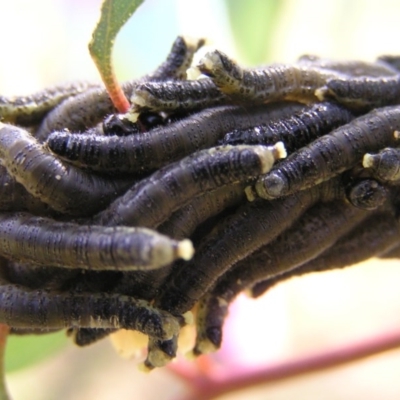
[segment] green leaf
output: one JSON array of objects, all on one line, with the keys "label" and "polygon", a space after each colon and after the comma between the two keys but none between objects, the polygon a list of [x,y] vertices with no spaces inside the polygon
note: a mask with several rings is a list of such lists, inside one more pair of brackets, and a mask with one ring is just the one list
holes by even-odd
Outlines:
[{"label": "green leaf", "polygon": [[68,345],[69,341],[64,331],[60,331],[52,334],[34,335],[12,335],[8,337],[5,358],[5,369],[7,373],[30,366],[54,354]]},{"label": "green leaf", "polygon": [[144,0],[104,0],[102,6],[100,19],[93,33],[91,42],[89,44],[89,51],[95,63],[112,101],[119,112],[124,113],[129,109],[130,105],[115,76],[111,58],[112,50],[115,38],[121,28],[132,15],[138,7]]},{"label": "green leaf", "polygon": [[224,0],[227,8],[231,26],[238,52],[242,58],[252,65],[258,65],[265,62],[269,57],[269,51],[273,45],[275,25],[279,20],[279,15],[284,2],[276,0]]},{"label": "green leaf", "polygon": [[0,400],[9,400],[10,398],[7,391],[5,379],[4,364],[5,353],[7,341],[7,339],[9,332],[9,328],[8,326],[4,324],[0,324]]}]

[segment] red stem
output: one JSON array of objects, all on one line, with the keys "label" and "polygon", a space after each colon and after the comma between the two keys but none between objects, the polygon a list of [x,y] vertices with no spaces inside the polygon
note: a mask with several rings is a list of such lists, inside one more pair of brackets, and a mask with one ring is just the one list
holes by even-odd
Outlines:
[{"label": "red stem", "polygon": [[332,349],[326,352],[297,359],[261,369],[257,371],[245,374],[238,375],[234,374],[223,380],[213,380],[206,376],[200,376],[192,377],[190,381],[187,381],[194,393],[193,393],[182,400],[199,400],[206,399],[211,400],[221,395],[259,385],[291,378],[298,376],[315,372],[352,362],[400,347],[400,331],[396,331],[380,336],[369,339],[346,346]]}]

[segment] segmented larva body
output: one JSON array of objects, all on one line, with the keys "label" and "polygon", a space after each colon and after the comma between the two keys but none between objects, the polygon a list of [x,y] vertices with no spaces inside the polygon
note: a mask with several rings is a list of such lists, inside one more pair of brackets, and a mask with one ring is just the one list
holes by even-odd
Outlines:
[{"label": "segmented larva body", "polygon": [[[68,100],[64,102],[51,112],[45,119],[38,130],[36,137],[41,141],[45,141],[48,136],[51,132],[66,129],[72,132],[79,132],[84,131],[100,122],[105,116],[116,111],[106,90],[101,88],[95,88],[92,90],[88,90],[76,97]],[[184,38],[178,37],[175,41],[165,62],[160,65],[153,73],[139,80],[126,82],[122,84],[122,89],[129,99],[132,95],[136,85],[141,81],[149,79],[165,80],[172,79],[182,79],[183,73],[191,62],[194,54],[204,43],[203,39],[194,40],[191,42]]]},{"label": "segmented larva body", "polygon": [[319,256],[310,261],[284,273],[258,283],[252,288],[252,296],[257,297],[261,295],[271,288],[276,284],[293,277],[300,276],[313,272],[321,272],[351,266],[369,258],[385,256],[387,254],[398,245],[398,241],[400,233],[400,225],[392,214],[385,214],[379,213],[369,217],[348,233],[337,241],[333,246],[326,250]]},{"label": "segmented larva body", "polygon": [[375,154],[365,154],[363,158],[363,167],[368,169],[372,174],[374,176],[384,181],[400,181],[400,149],[396,148],[386,148]]},{"label": "segmented larva body", "polygon": [[39,122],[45,115],[47,113],[67,98],[75,96],[97,85],[85,82],[79,82],[55,87],[49,88],[31,95],[23,96],[16,96],[12,97],[0,96],[0,120],[21,125],[31,125]]},{"label": "segmented larva body", "polygon": [[[361,161],[365,153],[378,150],[387,146],[393,146],[398,139],[394,133],[400,126],[400,107],[387,107],[374,110],[363,116],[356,118],[351,122],[338,128],[329,134],[319,138],[290,156],[258,181],[254,187],[257,194],[261,197],[268,199],[279,197],[304,189],[329,179],[354,166]],[[249,188],[248,192],[250,196],[254,195]]]},{"label": "segmented larva body", "polygon": [[323,58],[313,55],[304,55],[299,58],[298,63],[302,65],[326,69],[342,73],[350,77],[355,77],[366,76],[373,77],[392,76],[397,75],[399,71],[388,63],[383,60],[379,59],[375,62],[368,62],[353,60],[336,60]]},{"label": "segmented larva body", "polygon": [[19,183],[10,175],[4,166],[0,165],[0,211],[29,211],[38,215],[42,215],[51,213],[51,210],[49,206],[33,196]]},{"label": "segmented larva body", "polygon": [[154,111],[180,111],[197,110],[222,104],[228,104],[228,99],[218,89],[211,79],[201,79],[199,80],[173,81],[157,82],[144,82],[137,85],[133,94],[130,100],[133,105],[132,111],[137,112],[149,110]]},{"label": "segmented larva body", "polygon": [[367,110],[374,108],[400,103],[400,75],[375,78],[371,77],[347,78],[336,78],[327,80],[326,84],[316,90],[315,94],[320,101],[332,99],[353,109]]},{"label": "segmented larva body", "polygon": [[217,87],[232,100],[240,104],[250,102],[254,104],[275,101],[279,101],[284,99],[309,102],[317,100],[314,94],[315,90],[324,85],[328,79],[341,75],[337,73],[319,68],[312,68],[307,66],[282,64],[271,65],[263,69],[246,69],[241,67],[222,52],[216,50],[206,54],[200,61],[197,67],[202,73],[210,77]]},{"label": "segmented larva body", "polygon": [[261,280],[281,274],[298,266],[316,257],[332,245],[342,236],[367,217],[368,213],[342,201],[336,201],[328,204],[319,204],[310,209],[295,224],[269,244],[263,247],[236,265],[219,281],[214,289],[206,296],[199,308],[197,327],[198,331],[194,353],[199,354],[215,350],[220,347],[222,336],[222,326],[228,311],[228,306],[241,291]]},{"label": "segmented larva body", "polygon": [[194,54],[205,44],[205,39],[192,39],[187,37],[177,36],[165,61],[152,73],[144,77],[145,80],[162,81],[173,79],[180,80],[186,80],[186,72],[192,62]]},{"label": "segmented larva body", "polygon": [[25,130],[14,126],[0,123],[0,155],[2,163],[13,177],[24,186],[27,191],[54,209],[69,214],[87,216],[105,208],[110,202],[132,185],[133,179],[104,178],[78,169],[72,165],[64,164]]},{"label": "segmented larva body", "polygon": [[230,217],[220,222],[211,234],[207,236],[199,246],[193,259],[188,263],[169,275],[155,304],[161,308],[177,314],[188,311],[227,270],[233,265],[276,237],[287,228],[308,208],[317,202],[344,196],[343,188],[338,180],[332,180],[325,184],[314,187],[308,191],[300,192],[281,200],[269,202],[259,201],[242,206]]},{"label": "segmented larva body", "polygon": [[382,55],[377,58],[377,62],[382,63],[389,66],[389,67],[395,69],[398,73],[400,70],[400,56],[390,55]]},{"label": "segmented larva body", "polygon": [[245,183],[255,178],[272,167],[274,161],[286,155],[282,142],[270,147],[262,146],[221,146],[197,152],[177,162],[168,165],[141,181],[110,205],[107,209],[96,216],[95,221],[102,225],[114,225],[141,226],[155,228],[169,218],[171,214],[179,208],[185,206],[192,198],[223,186],[239,182]]},{"label": "segmented larva body", "polygon": [[[35,134],[35,136],[40,142],[44,142],[52,131],[67,130],[73,132],[82,132],[102,121],[105,116],[114,112],[114,108],[106,90],[102,88],[93,88],[65,101],[51,111],[42,122],[39,128]],[[133,83],[123,85],[124,91],[130,94],[133,89]]]},{"label": "segmented larva body", "polygon": [[[196,228],[205,221],[232,206],[236,206],[245,199],[243,184],[235,184],[220,188],[195,198],[187,205],[173,213],[169,219],[157,228],[159,232],[178,240],[191,237]],[[172,271],[176,263],[161,269],[145,272],[137,272],[128,277],[122,282],[122,287],[118,289],[122,294],[127,290],[137,293],[140,298],[150,299],[154,299],[162,287],[163,283],[167,277]]]},{"label": "segmented larva body", "polygon": [[226,134],[223,140],[223,144],[264,144],[269,145],[282,140],[289,154],[294,151],[310,143],[317,138],[344,124],[350,122],[354,117],[348,110],[341,106],[333,103],[326,102],[305,106],[302,110],[293,113],[289,116],[272,119],[269,122],[246,129],[238,129]]},{"label": "segmented larva body", "polygon": [[169,339],[179,331],[180,324],[177,318],[161,310],[157,310],[144,300],[138,300],[128,296],[113,294],[77,293],[69,292],[65,293],[49,292],[42,290],[30,290],[18,285],[13,285],[3,282],[0,286],[0,321],[16,328],[29,329],[60,329],[72,327],[99,328],[120,328],[137,330],[145,334],[162,339]]},{"label": "segmented larva body", "polygon": [[195,198],[190,203],[178,210],[164,223],[158,229],[160,232],[176,239],[181,239],[190,237],[198,226],[209,218],[218,214],[228,208],[239,204],[241,201],[245,200],[244,185],[239,183],[223,187]]},{"label": "segmented larva body", "polygon": [[37,265],[46,266],[50,265],[56,267],[101,270],[135,270],[159,268],[169,264],[178,258],[190,259],[193,253],[193,247],[189,240],[176,241],[149,229],[141,228],[115,227],[105,227],[93,225],[81,225],[70,222],[58,222],[48,218],[35,217],[27,213],[0,213],[0,254],[8,259],[33,263]]},{"label": "segmented larva body", "polygon": [[289,103],[256,107],[249,109],[233,106],[227,106],[217,107],[201,111],[182,120],[174,122],[167,126],[156,128],[150,131],[123,137],[79,134],[72,134],[65,132],[53,132],[48,139],[47,144],[52,151],[61,157],[77,165],[104,172],[134,172],[154,169],[181,158],[199,150],[215,146],[225,133],[237,128],[247,128],[267,121],[271,118],[290,115],[303,107],[296,103]]},{"label": "segmented larva body", "polygon": [[31,263],[23,262],[15,262],[8,259],[5,265],[1,265],[1,272],[7,282],[23,286],[29,289],[41,289],[49,291],[61,291],[66,289],[66,287],[73,289],[67,282],[72,281],[83,272],[76,269],[66,269],[54,268],[51,266],[39,266]]}]

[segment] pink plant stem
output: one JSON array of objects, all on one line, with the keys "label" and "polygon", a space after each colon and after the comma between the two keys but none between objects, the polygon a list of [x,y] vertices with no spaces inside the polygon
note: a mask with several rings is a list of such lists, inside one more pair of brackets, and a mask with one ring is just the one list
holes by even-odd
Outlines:
[{"label": "pink plant stem", "polygon": [[235,374],[221,380],[212,379],[207,376],[200,376],[192,377],[187,383],[192,388],[192,393],[181,400],[201,400],[205,399],[210,400],[222,395],[247,388],[291,378],[335,367],[352,362],[400,347],[400,331],[393,331],[380,336],[369,339],[346,346],[332,349],[326,352],[301,358],[275,365],[252,372],[239,375]]},{"label": "pink plant stem", "polygon": [[0,400],[8,400],[9,398],[6,387],[5,380],[5,370],[4,361],[6,345],[7,337],[9,332],[9,328],[7,325],[3,324],[0,323]]}]

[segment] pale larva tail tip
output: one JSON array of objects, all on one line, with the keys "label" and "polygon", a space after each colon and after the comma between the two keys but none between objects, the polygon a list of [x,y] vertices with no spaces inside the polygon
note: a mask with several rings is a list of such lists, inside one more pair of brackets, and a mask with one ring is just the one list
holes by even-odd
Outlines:
[{"label": "pale larva tail tip", "polygon": [[199,354],[198,354],[193,350],[191,350],[187,352],[186,351],[185,355],[184,355],[187,360],[192,361],[198,358]]},{"label": "pale larva tail tip", "polygon": [[328,91],[328,87],[327,89],[326,85],[315,90],[314,94],[320,102],[326,100],[326,95]]},{"label": "pale larva tail tip", "polygon": [[191,67],[186,70],[187,79],[190,80],[196,80],[201,76],[201,72],[199,68],[197,67]]},{"label": "pale larva tail tip", "polygon": [[205,38],[201,38],[183,35],[182,38],[184,41],[187,47],[187,48],[191,48],[197,51],[199,49],[206,44],[206,40]]},{"label": "pale larva tail tip", "polygon": [[276,159],[280,159],[288,157],[287,156],[287,152],[284,144],[281,140],[280,142],[277,142],[274,146],[275,151]]},{"label": "pale larva tail tip", "polygon": [[400,138],[400,131],[396,130],[395,130],[393,134],[394,138],[397,140],[399,140]]},{"label": "pale larva tail tip", "polygon": [[131,109],[125,114],[121,115],[120,119],[123,120],[127,120],[133,123],[136,123],[139,115],[140,114],[133,109]]},{"label": "pale larva tail tip", "polygon": [[193,325],[194,323],[194,318],[193,313],[192,311],[188,311],[182,315],[183,318],[186,325]]},{"label": "pale larva tail tip", "polygon": [[139,107],[145,107],[147,104],[146,98],[148,94],[149,93],[144,90],[140,90],[140,94],[139,91],[139,90],[132,95],[130,100],[133,106],[134,111],[136,112],[136,108]]},{"label": "pale larva tail tip", "polygon": [[205,354],[213,353],[217,351],[219,347],[217,346],[213,343],[207,338],[203,338],[197,342],[194,348],[191,352],[196,357]]},{"label": "pale larva tail tip", "polygon": [[256,196],[254,190],[252,186],[247,186],[245,189],[245,194],[249,202],[253,202],[255,200]]},{"label": "pale larva tail tip", "polygon": [[139,363],[137,369],[138,367],[138,370],[144,373],[149,373],[154,369],[150,367],[144,362],[141,363]]},{"label": "pale larva tail tip", "polygon": [[372,168],[374,165],[374,158],[372,154],[366,153],[363,158],[362,164],[364,168]]},{"label": "pale larva tail tip", "polygon": [[178,243],[177,253],[178,257],[182,259],[187,261],[191,259],[193,257],[194,251],[194,247],[192,242],[188,239],[184,239]]},{"label": "pale larva tail tip", "polygon": [[275,161],[278,159],[286,157],[286,150],[283,142],[279,142],[272,146],[265,146],[261,145],[253,146],[253,150],[258,156],[260,160],[260,173],[265,174],[270,171],[273,166]]},{"label": "pale larva tail tip", "polygon": [[219,53],[215,50],[206,53],[201,59],[197,65],[197,67],[200,71],[204,73],[213,71],[220,63],[221,65],[221,59]]}]

